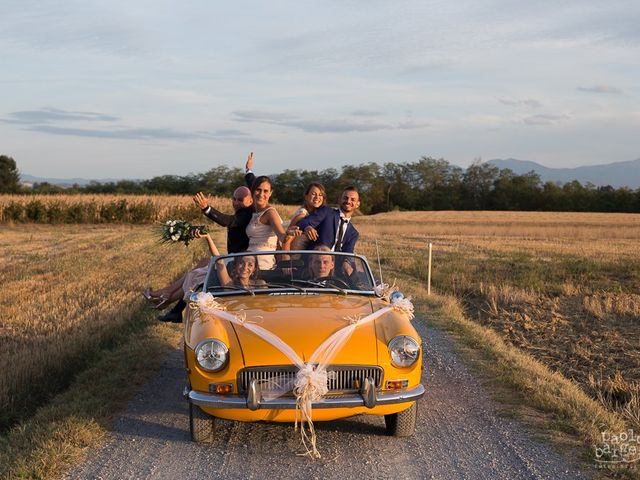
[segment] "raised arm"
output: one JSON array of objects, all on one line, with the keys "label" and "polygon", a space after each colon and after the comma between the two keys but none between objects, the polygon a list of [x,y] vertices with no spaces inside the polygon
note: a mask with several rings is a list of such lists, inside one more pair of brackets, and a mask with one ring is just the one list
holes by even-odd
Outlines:
[{"label": "raised arm", "polygon": [[216,268],[219,280],[221,285],[225,286],[229,285],[233,283],[228,273],[224,260],[220,259],[216,261]]},{"label": "raised arm", "polygon": [[204,238],[207,242],[210,252],[212,256],[218,256],[220,255],[219,251],[216,246],[211,237],[210,234],[206,233],[205,234],[201,233],[197,230],[194,233],[194,237],[197,238]]},{"label": "raised arm", "polygon": [[[216,268],[219,280],[221,285],[228,285],[232,283],[232,280],[229,275],[225,264],[224,260],[220,259],[216,261]],[[193,234],[197,238],[204,238],[207,242],[210,251],[212,256],[216,257],[220,255],[219,251],[216,246],[209,234],[202,234],[197,231]]]},{"label": "raised arm", "polygon": [[254,162],[253,152],[250,152],[245,165],[245,181],[250,189],[256,177],[252,170]]},{"label": "raised arm", "polygon": [[209,205],[207,200],[201,192],[198,192],[193,198],[194,203],[201,209],[203,214],[216,223],[221,226],[226,227],[234,226],[236,221],[236,216],[232,214],[225,214],[214,208]]}]

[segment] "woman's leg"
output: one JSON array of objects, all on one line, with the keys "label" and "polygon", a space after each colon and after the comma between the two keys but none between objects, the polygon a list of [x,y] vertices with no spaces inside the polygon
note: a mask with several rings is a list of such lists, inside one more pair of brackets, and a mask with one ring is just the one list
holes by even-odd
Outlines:
[{"label": "woman's leg", "polygon": [[[163,308],[183,297],[185,280],[191,271],[184,274],[168,286],[155,290],[148,288],[143,291],[143,296],[158,308]],[[195,268],[202,268],[208,264],[211,257],[205,257],[198,261]]]}]

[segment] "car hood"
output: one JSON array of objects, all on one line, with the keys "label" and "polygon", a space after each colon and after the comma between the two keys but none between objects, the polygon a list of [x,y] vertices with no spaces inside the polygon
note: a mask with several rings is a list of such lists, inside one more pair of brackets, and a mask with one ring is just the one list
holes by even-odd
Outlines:
[{"label": "car hood", "polygon": [[[334,333],[350,323],[350,318],[362,317],[373,313],[372,304],[368,296],[318,295],[284,295],[280,296],[264,295],[235,297],[224,302],[228,312],[237,314],[243,312],[248,322],[252,322],[274,334],[293,349],[304,362],[309,361],[317,347]],[[375,322],[369,322],[357,327],[347,342],[329,362],[336,364],[362,364],[373,365],[377,364],[377,348]],[[280,365],[293,363],[286,355],[261,337],[241,325],[233,325],[242,350],[245,366]]]}]

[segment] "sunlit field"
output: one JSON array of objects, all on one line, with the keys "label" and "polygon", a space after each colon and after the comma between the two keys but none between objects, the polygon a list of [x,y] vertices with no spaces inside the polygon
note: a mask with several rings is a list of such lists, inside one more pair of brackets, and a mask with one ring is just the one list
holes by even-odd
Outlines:
[{"label": "sunlit field", "polygon": [[[197,222],[209,225],[222,250],[226,248],[226,229],[214,225],[202,216],[189,197],[135,197],[55,195],[30,197],[0,196],[0,206],[23,202],[26,207],[35,203],[45,211],[86,210],[90,204],[99,208],[111,205],[153,205],[154,222],[139,224],[97,225],[93,224],[55,225],[9,223],[0,227],[0,275],[2,282],[0,297],[0,427],[4,427],[25,416],[64,388],[77,372],[81,371],[98,350],[106,347],[120,335],[127,335],[137,328],[135,313],[145,306],[139,291],[146,286],[161,287],[177,277],[205,254],[204,242],[193,242],[188,248],[182,245],[164,245],[159,242],[159,222],[169,219],[193,219]],[[229,199],[212,198],[210,203],[227,212],[232,211]],[[287,218],[295,207],[277,206],[283,218]]]},{"label": "sunlit field", "polygon": [[[147,223],[158,223],[170,218],[174,219],[191,220],[202,222],[202,218],[190,195],[65,195],[61,194],[51,195],[38,194],[34,195],[12,195],[2,194],[0,198],[0,224],[30,223],[49,224],[122,223],[142,224]],[[212,196],[209,200],[210,205],[224,212],[232,212],[231,199]],[[292,206],[275,205],[284,219],[294,211]]]},{"label": "sunlit field", "polygon": [[94,352],[106,346],[117,336],[128,330],[135,330],[135,312],[145,307],[139,292],[146,285],[161,286],[172,279],[204,254],[201,244],[193,244],[187,248],[182,245],[161,245],[151,226],[64,226],[24,225],[17,227],[0,227],[0,275],[3,279],[0,297],[0,409],[4,426],[28,414],[62,389],[91,359]]},{"label": "sunlit field", "polygon": [[427,282],[427,243],[433,243],[433,290],[439,293],[454,295],[462,302],[469,318],[498,332],[509,342],[578,383],[589,393],[613,409],[624,411],[631,420],[640,425],[640,405],[638,399],[640,378],[640,215],[615,214],[507,212],[397,212],[357,218],[356,222],[363,236],[360,249],[368,255],[375,255],[374,239],[378,240],[383,265]]},{"label": "sunlit field", "polygon": [[[367,255],[377,272],[376,239],[388,281],[392,281],[394,270],[426,283],[427,245],[433,243],[433,291],[460,299],[469,318],[498,332],[506,340],[579,384],[587,392],[613,409],[633,410],[640,380],[640,223],[640,215],[609,214],[488,212],[401,212],[357,217],[353,220],[362,234],[357,250]],[[63,389],[77,371],[91,360],[92,352],[106,346],[118,335],[136,329],[135,313],[145,307],[139,290],[148,285],[159,287],[175,278],[205,253],[201,244],[160,246],[154,225],[55,225],[16,224],[0,227],[0,272],[2,276],[0,334],[0,401],[3,426],[32,412],[34,407]],[[161,197],[166,205],[173,203],[194,209],[190,197]],[[219,244],[224,247],[225,229],[212,227]],[[285,220],[295,207],[278,207]],[[219,205],[229,212],[230,206],[221,200]],[[73,201],[91,201],[72,196]]]}]

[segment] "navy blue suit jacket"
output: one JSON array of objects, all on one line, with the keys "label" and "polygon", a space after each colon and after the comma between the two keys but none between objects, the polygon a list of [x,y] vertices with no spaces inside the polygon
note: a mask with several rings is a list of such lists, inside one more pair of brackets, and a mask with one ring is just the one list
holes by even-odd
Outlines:
[{"label": "navy blue suit jacket", "polygon": [[[334,245],[335,240],[339,226],[340,216],[339,210],[325,206],[323,206],[305,218],[299,221],[297,225],[302,231],[308,226],[315,228],[318,233],[318,240],[311,243],[309,248],[313,249],[320,245],[324,245],[330,248]],[[343,237],[342,246],[340,251],[353,253],[355,245],[359,237],[359,233],[355,228],[350,221],[347,225],[346,231]]]}]

